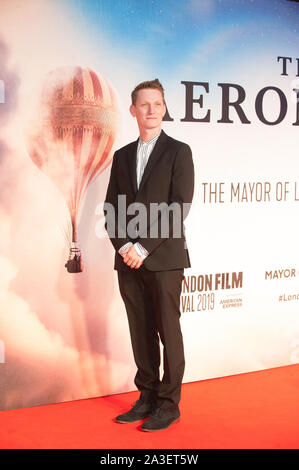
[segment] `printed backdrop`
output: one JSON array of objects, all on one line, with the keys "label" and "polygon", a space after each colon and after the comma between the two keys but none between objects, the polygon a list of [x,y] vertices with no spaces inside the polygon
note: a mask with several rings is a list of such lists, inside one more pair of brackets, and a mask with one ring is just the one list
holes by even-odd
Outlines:
[{"label": "printed backdrop", "polygon": [[[131,350],[126,314],[119,294],[116,273],[113,269],[113,248],[104,231],[102,208],[108,182],[113,150],[139,137],[136,122],[129,114],[130,92],[140,81],[159,78],[165,89],[168,114],[163,126],[166,133],[189,144],[192,148],[196,174],[194,201],[186,222],[186,232],[192,267],[186,270],[181,299],[181,322],[184,336],[186,359],[184,383],[291,364],[299,361],[299,255],[298,242],[299,174],[298,134],[299,124],[299,63],[298,52],[299,4],[288,0],[114,0],[2,0],[0,7],[0,312],[0,408],[7,409],[99,396],[134,390],[135,367]],[[81,250],[83,272],[69,273],[65,266],[73,246]]]}]

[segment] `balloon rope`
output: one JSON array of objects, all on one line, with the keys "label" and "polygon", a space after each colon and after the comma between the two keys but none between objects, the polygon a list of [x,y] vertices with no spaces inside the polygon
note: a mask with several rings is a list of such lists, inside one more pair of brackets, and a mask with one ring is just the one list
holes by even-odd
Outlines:
[{"label": "balloon rope", "polygon": [[72,223],[72,240],[75,244],[77,241],[77,233],[75,220],[73,218]]}]

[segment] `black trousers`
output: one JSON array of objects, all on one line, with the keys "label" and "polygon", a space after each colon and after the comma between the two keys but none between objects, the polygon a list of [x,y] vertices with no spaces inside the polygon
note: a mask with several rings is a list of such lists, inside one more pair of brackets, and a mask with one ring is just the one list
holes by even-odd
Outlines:
[{"label": "black trousers", "polygon": [[[139,269],[129,269],[125,271],[118,270],[118,277],[120,292],[126,308],[133,352],[137,370],[135,378],[135,385],[140,390],[142,399],[146,402],[156,401],[162,408],[176,407],[180,401],[182,381],[185,365],[183,341],[180,324],[180,298],[184,269],[179,269],[168,271],[149,271],[142,264]],[[163,359],[164,373],[161,381],[159,376],[160,358],[160,339],[163,345]]]}]

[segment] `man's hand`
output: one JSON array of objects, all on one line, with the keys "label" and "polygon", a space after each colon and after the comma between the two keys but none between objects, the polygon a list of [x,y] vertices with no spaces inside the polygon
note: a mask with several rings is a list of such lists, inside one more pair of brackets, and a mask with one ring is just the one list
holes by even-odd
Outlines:
[{"label": "man's hand", "polygon": [[141,266],[143,262],[143,258],[139,255],[138,254],[133,244],[131,246],[121,252],[121,256],[123,257],[123,261],[132,269],[137,269]]}]

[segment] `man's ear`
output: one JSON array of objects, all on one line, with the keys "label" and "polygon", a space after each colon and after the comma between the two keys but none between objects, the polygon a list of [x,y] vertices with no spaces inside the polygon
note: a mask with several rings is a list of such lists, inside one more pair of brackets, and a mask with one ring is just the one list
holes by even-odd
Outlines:
[{"label": "man's ear", "polygon": [[136,117],[136,113],[135,106],[132,104],[129,109],[132,116],[135,117]]}]

